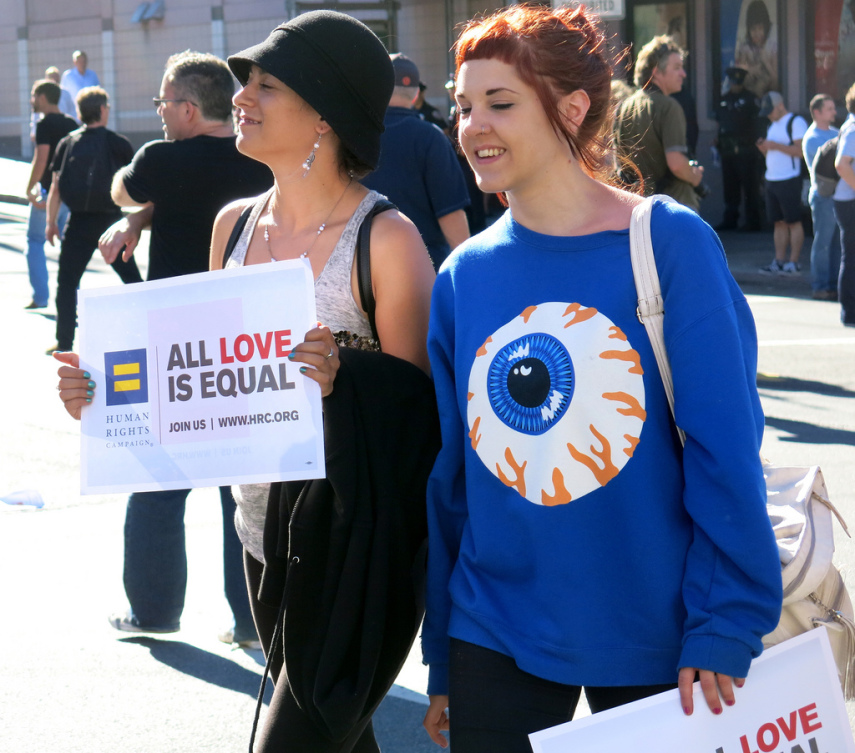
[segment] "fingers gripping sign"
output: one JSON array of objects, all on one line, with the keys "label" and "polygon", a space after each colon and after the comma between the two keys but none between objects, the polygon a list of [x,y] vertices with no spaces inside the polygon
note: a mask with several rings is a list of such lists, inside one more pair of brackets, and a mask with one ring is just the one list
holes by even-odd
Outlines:
[{"label": "fingers gripping sign", "polygon": [[303,364],[299,369],[300,373],[316,381],[321,386],[321,393],[324,398],[332,393],[333,385],[340,363],[338,356],[338,347],[329,328],[319,323],[317,327],[307,333],[303,342],[294,347],[289,356],[289,360]]},{"label": "fingers gripping sign", "polygon": [[80,420],[82,411],[85,406],[91,403],[96,385],[88,371],[79,368],[79,356],[74,352],[58,352],[53,353],[54,358],[63,364],[58,370],[59,381],[57,387],[60,398],[67,412],[76,420]]},{"label": "fingers gripping sign", "polygon": [[732,707],[735,703],[735,697],[734,688],[741,688],[745,682],[744,678],[736,678],[707,670],[698,670],[694,668],[684,667],[679,671],[678,684],[681,704],[686,715],[690,715],[694,712],[693,691],[693,684],[698,677],[703,695],[711,712],[717,715],[722,713],[722,704]]}]

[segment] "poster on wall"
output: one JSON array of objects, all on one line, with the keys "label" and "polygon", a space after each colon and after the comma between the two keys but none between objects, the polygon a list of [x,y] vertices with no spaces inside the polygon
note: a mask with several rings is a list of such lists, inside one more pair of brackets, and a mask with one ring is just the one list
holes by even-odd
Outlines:
[{"label": "poster on wall", "polygon": [[725,72],[728,67],[734,66],[746,69],[747,73],[744,85],[759,98],[771,90],[779,90],[779,58],[778,54],[779,30],[777,7],[775,0],[721,0],[721,76],[724,90],[727,86]]},{"label": "poster on wall", "polygon": [[816,91],[829,94],[840,102],[855,80],[855,0],[816,0],[814,24],[814,46]]},{"label": "poster on wall", "polygon": [[[844,33],[841,22],[844,10],[844,0],[816,0],[814,23],[814,46],[816,91],[829,94],[836,99],[841,99],[847,88],[846,82],[840,85],[838,80],[839,54],[841,37]],[[847,9],[848,20],[851,28],[852,21],[851,10]],[[852,36],[850,32],[849,44],[852,44]]]},{"label": "poster on wall", "polygon": [[658,35],[670,35],[681,48],[688,50],[687,17],[687,6],[685,2],[672,2],[668,3],[659,3],[635,5],[633,15],[634,46],[636,54],[648,42]]}]

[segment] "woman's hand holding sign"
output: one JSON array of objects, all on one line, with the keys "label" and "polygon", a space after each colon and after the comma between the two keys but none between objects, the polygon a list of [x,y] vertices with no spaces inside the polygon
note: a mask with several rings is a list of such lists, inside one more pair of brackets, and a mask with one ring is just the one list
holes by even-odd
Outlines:
[{"label": "woman's hand holding sign", "polygon": [[678,686],[682,708],[687,715],[691,715],[694,709],[693,700],[693,685],[697,674],[705,700],[713,714],[720,714],[722,710],[722,702],[728,706],[733,706],[735,702],[734,687],[741,688],[745,682],[745,678],[734,678],[727,675],[706,670],[697,670],[693,668],[685,667],[680,669],[678,677]]},{"label": "woman's hand holding sign", "polygon": [[289,361],[307,364],[298,370],[303,374],[320,384],[322,397],[326,397],[332,393],[333,385],[340,363],[338,356],[338,347],[335,343],[333,335],[328,327],[319,323],[317,327],[307,333],[303,342],[295,346],[289,356]]},{"label": "woman's hand holding sign", "polygon": [[58,370],[59,381],[57,387],[61,399],[67,412],[76,420],[80,420],[82,409],[92,402],[95,385],[89,373],[79,368],[79,356],[74,352],[53,352],[54,358],[64,364]]}]

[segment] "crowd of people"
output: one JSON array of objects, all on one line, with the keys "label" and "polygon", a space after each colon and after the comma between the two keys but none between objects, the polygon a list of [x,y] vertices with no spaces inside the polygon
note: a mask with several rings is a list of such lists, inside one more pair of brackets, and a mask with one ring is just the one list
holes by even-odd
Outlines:
[{"label": "crowd of people", "polygon": [[[748,6],[747,21],[750,31],[740,47],[737,63],[726,70],[724,89],[715,111],[719,127],[713,144],[722,172],[724,215],[716,231],[758,232],[771,225],[775,257],[759,271],[768,274],[790,276],[801,274],[801,255],[805,241],[804,206],[806,196],[813,234],[810,257],[812,296],[819,301],[841,301],[841,321],[846,327],[855,323],[855,275],[852,271],[855,242],[847,204],[855,194],[855,177],[850,174],[848,156],[834,126],[838,110],[831,95],[819,93],[810,102],[811,125],[797,113],[790,112],[781,93],[770,88],[776,79],[766,75],[762,98],[756,95],[759,73],[769,66],[745,63],[745,55],[761,55],[769,30],[769,18],[763,1]],[[615,164],[625,184],[635,184],[644,194],[664,194],[697,211],[708,190],[704,182],[704,169],[693,157],[691,118],[695,115],[675,96],[681,92],[686,75],[683,66],[686,54],[670,36],[657,36],[641,48],[635,62],[634,89],[621,80],[613,80]],[[833,138],[838,146],[836,165],[838,182],[832,196],[821,193],[813,164],[820,146]],[[844,100],[850,113],[850,99],[855,97],[855,85]],[[847,243],[851,246],[847,270]]]},{"label": "crowd of people", "polygon": [[[319,325],[299,338],[290,356],[302,377],[320,385],[330,453],[326,480],[222,486],[224,581],[235,624],[219,638],[241,648],[263,648],[276,689],[254,750],[335,753],[378,751],[370,720],[420,630],[430,703],[423,723],[432,741],[461,753],[530,751],[527,734],[572,719],[583,691],[594,713],[675,688],[684,714],[693,714],[693,682],[714,716],[732,704],[781,613],[781,576],[759,455],[764,421],[756,386],[756,333],[748,303],[728,270],[719,236],[696,213],[706,185],[689,143],[685,106],[672,97],[683,88],[685,52],[669,37],[656,37],[636,56],[634,88],[616,83],[604,31],[589,10],[523,5],[466,24],[455,45],[454,124],[425,111],[424,87],[414,60],[388,51],[367,25],[333,10],[304,12],[227,61],[191,50],[169,57],[155,102],[165,136],[137,150],[108,128],[109,100],[80,50],[58,84],[45,78],[33,86],[36,149],[27,194],[31,202],[28,256],[34,309],[49,303],[44,240],[61,242],[56,298],[60,398],[71,417],[79,420],[100,389],[73,351],[76,289],[96,248],[127,284],[142,282],[133,257],[144,228],[151,227],[148,280],[302,258],[312,267]],[[774,223],[775,259],[768,271],[797,272],[801,242],[792,192],[802,168],[833,135],[833,101],[821,95],[811,102],[812,126],[789,113],[776,91],[757,103],[736,67],[722,104],[718,142],[728,195],[722,229],[735,229],[744,203],[746,229],[760,229],[759,171],[765,161],[767,219]],[[126,513],[124,581],[129,606],[108,617],[115,630],[137,634],[179,631],[187,576],[183,518],[188,490],[132,493]],[[389,547],[364,562],[365,590],[344,589],[327,546],[332,520],[316,518],[306,532],[325,577],[288,590],[284,584],[304,577],[283,538],[306,496],[342,515],[360,505],[409,505],[399,533],[409,549],[383,541],[386,530],[348,529],[347,541],[360,548],[369,534]],[[831,200],[812,191],[815,289],[828,301],[837,290],[832,223],[840,224],[843,262],[839,289],[845,325],[855,324],[851,277],[855,264],[855,114],[839,133],[839,183]],[[642,323],[628,252],[632,212],[651,200],[651,232],[666,310],[665,337],[674,373],[674,415]],[[331,618],[313,586],[344,600],[348,616],[391,604],[382,641]],[[368,222],[372,306],[359,284],[359,236]],[[385,481],[365,489],[349,482],[357,459]],[[61,111],[63,91],[75,86],[79,125]],[[486,195],[496,195],[507,210],[487,225]],[[82,182],[72,166],[86,163],[108,176]],[[327,690],[338,682],[350,689],[346,701]]]}]

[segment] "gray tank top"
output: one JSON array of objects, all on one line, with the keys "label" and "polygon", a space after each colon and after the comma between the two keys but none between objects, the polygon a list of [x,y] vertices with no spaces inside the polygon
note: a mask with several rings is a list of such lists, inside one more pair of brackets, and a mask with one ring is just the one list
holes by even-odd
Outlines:
[{"label": "gray tank top", "polygon": [[[328,261],[315,281],[317,318],[332,330],[338,344],[373,349],[379,349],[371,334],[370,324],[353,297],[351,281],[352,268],[359,228],[364,218],[382,196],[374,191],[370,191],[362,200],[346,225]],[[252,557],[263,563],[263,533],[270,483],[234,485],[232,489],[237,505],[235,524],[240,541]],[[236,268],[244,265],[247,250],[259,218],[265,212],[272,188],[265,201],[257,201],[225,267]]]}]

